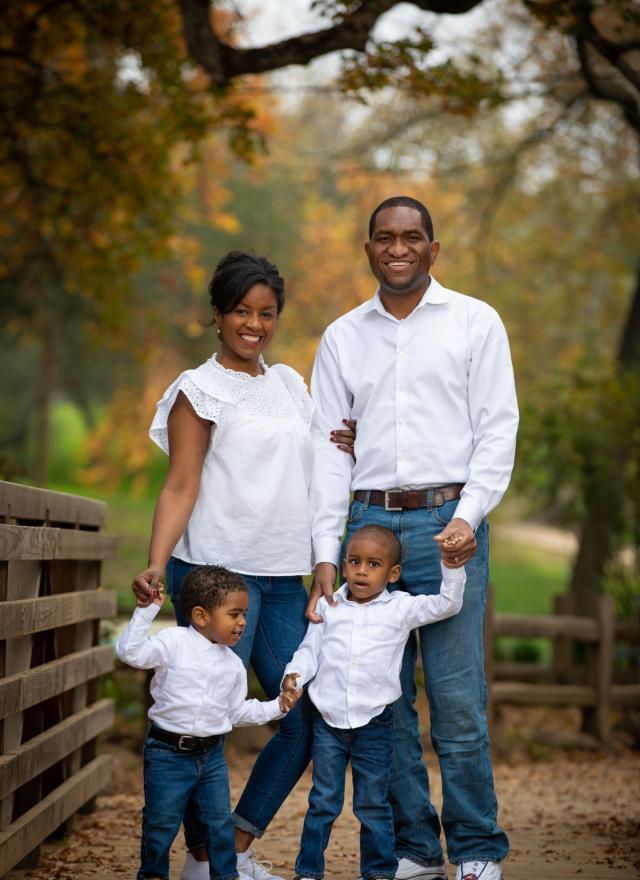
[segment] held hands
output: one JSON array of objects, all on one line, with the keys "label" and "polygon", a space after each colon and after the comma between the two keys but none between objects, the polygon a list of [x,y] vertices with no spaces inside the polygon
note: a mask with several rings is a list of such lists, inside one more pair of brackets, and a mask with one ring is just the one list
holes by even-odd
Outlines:
[{"label": "held hands", "polygon": [[[164,592],[162,579],[163,575],[162,569],[154,566],[149,566],[134,579],[132,586],[136,599],[136,605],[139,607],[147,607],[153,602],[161,605],[164,600]],[[158,603],[159,595],[161,598]]]},{"label": "held hands", "polygon": [[459,568],[472,558],[477,548],[477,544],[474,533],[469,524],[461,518],[455,518],[433,539],[439,543],[442,562],[447,568]]},{"label": "held hands", "polygon": [[286,712],[290,711],[296,704],[302,694],[302,689],[295,686],[300,674],[296,673],[289,673],[283,680],[281,692],[278,699],[281,711]]}]

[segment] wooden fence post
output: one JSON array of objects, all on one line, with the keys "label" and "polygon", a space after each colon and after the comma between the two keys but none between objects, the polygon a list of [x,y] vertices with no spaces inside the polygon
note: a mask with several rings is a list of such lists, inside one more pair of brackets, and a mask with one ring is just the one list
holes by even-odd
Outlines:
[{"label": "wooden fence post", "polygon": [[598,651],[595,680],[594,684],[596,691],[595,733],[598,738],[603,744],[609,740],[612,697],[613,677],[613,666],[615,635],[615,605],[613,597],[608,594],[598,596],[597,607],[597,613],[600,630],[600,639],[598,643]]}]

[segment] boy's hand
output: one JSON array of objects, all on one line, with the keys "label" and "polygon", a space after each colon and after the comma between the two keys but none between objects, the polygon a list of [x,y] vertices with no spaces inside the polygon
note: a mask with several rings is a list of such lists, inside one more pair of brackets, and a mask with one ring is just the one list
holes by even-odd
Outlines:
[{"label": "boy's hand", "polygon": [[147,607],[156,600],[157,590],[162,591],[163,587],[162,579],[163,573],[162,569],[150,566],[134,579],[132,586],[136,599],[136,605],[139,607]]},{"label": "boy's hand", "polygon": [[161,583],[154,587],[150,587],[149,592],[149,598],[151,599],[152,603],[160,606],[164,603],[165,597],[163,586]]},{"label": "boy's hand", "polygon": [[302,694],[302,688],[299,688],[295,685],[300,674],[296,673],[291,673],[284,677],[281,692],[279,696],[279,702],[281,711],[286,712],[290,711],[296,704]]},{"label": "boy's hand", "polygon": [[454,518],[438,535],[434,536],[434,540],[439,543],[442,562],[447,568],[459,568],[471,559],[476,552],[477,544],[473,531],[468,523],[460,518]]}]

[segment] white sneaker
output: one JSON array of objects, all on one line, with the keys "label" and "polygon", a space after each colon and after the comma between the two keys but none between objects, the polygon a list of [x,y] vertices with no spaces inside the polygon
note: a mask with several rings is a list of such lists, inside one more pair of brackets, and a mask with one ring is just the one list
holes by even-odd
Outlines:
[{"label": "white sneaker", "polygon": [[395,876],[395,880],[446,880],[446,870],[444,862],[436,865],[426,866],[420,865],[407,858],[400,858]]},{"label": "white sneaker", "polygon": [[272,862],[260,862],[255,859],[252,850],[248,849],[247,851],[237,854],[237,867],[239,876],[239,880],[284,880],[280,876],[270,873],[272,866]]},{"label": "white sneaker", "polygon": [[456,880],[502,880],[503,876],[500,863],[492,861],[476,860],[464,861],[457,866],[456,876]]},{"label": "white sneaker", "polygon": [[179,880],[209,880],[210,876],[209,865],[208,861],[200,861],[196,860],[192,853],[188,851],[186,858]]}]

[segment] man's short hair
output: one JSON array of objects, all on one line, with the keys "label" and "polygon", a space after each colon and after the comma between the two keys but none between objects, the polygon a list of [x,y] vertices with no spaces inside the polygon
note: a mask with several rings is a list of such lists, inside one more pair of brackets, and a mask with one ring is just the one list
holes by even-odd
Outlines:
[{"label": "man's short hair", "polygon": [[377,216],[381,211],[388,208],[401,206],[414,209],[420,213],[424,229],[430,241],[434,242],[434,232],[432,219],[427,209],[422,203],[417,200],[407,196],[395,196],[385,200],[377,206],[370,217],[368,234],[371,241],[374,232]]},{"label": "man's short hair", "polygon": [[347,545],[347,550],[352,541],[358,538],[364,538],[383,546],[389,553],[392,565],[401,564],[402,546],[400,541],[393,531],[383,526],[375,524],[370,524],[362,527],[352,534]]},{"label": "man's short hair", "polygon": [[228,595],[235,592],[248,592],[246,584],[239,575],[223,567],[214,565],[195,567],[188,572],[182,582],[179,595],[181,610],[186,619],[190,621],[193,608],[199,606],[209,610],[220,606]]}]

